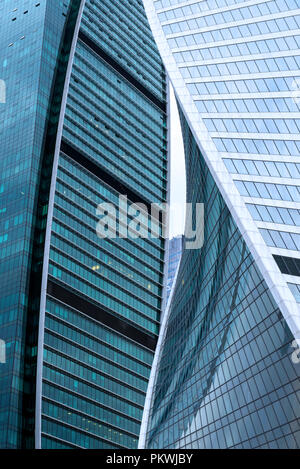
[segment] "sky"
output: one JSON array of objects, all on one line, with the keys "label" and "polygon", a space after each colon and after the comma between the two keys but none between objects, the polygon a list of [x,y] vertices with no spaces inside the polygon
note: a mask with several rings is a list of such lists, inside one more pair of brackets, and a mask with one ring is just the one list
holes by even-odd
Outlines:
[{"label": "sky", "polygon": [[170,129],[171,133],[170,144],[170,159],[171,163],[170,186],[170,204],[171,208],[170,217],[170,238],[171,238],[184,232],[184,207],[186,196],[186,186],[185,167],[183,143],[182,139],[180,121],[177,106],[173,89],[171,87],[170,94],[170,105],[171,107],[170,112],[171,118]]}]

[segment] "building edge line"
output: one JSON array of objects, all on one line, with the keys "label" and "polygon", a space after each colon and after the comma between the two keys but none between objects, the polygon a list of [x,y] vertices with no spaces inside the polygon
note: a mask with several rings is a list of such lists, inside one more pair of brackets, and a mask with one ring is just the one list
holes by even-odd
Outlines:
[{"label": "building edge line", "polygon": [[65,81],[59,118],[58,129],[56,138],[52,174],[51,181],[47,219],[46,232],[44,251],[42,277],[41,293],[39,313],[38,342],[37,359],[36,386],[35,421],[35,449],[41,449],[41,419],[42,397],[42,378],[43,362],[44,330],[46,302],[49,259],[50,247],[51,231],[54,207],[54,198],[60,150],[67,99],[69,88],[75,53],[85,1],[81,0],[73,36],[70,52]]}]

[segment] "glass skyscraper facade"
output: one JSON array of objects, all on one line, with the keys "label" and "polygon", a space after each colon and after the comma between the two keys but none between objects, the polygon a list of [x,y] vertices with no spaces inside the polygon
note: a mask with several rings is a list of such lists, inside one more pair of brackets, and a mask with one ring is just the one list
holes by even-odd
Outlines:
[{"label": "glass skyscraper facade", "polygon": [[173,238],[169,241],[168,265],[168,270],[166,282],[166,303],[167,303],[171,293],[172,287],[174,283],[178,266],[180,261],[184,242],[183,237],[184,236],[180,235]]},{"label": "glass skyscraper facade", "polygon": [[[0,448],[136,448],[147,385],[160,323],[165,247],[161,237],[151,239],[110,237],[100,239],[96,232],[99,221],[97,205],[107,203],[117,206],[117,217],[122,233],[134,216],[126,214],[126,206],[119,207],[119,195],[127,196],[128,204],[141,202],[147,210],[153,202],[162,203],[167,200],[167,90],[165,72],[140,0],[33,1],[23,0],[16,3],[5,1],[0,4],[0,78],[5,83],[6,93],[5,102],[0,103],[1,127],[0,232],[0,339],[5,342],[6,362],[0,364]],[[142,223],[148,228],[146,212]]]},{"label": "glass skyscraper facade", "polygon": [[182,0],[144,0],[147,15],[160,52],[175,91],[181,115],[186,157],[188,202],[205,204],[205,237],[202,249],[184,251],[171,304],[163,320],[147,398],[139,447],[158,448],[300,448],[300,410],[299,365],[292,360],[293,347],[300,339],[300,319],[299,296],[300,281],[299,226],[299,158],[300,154],[299,119],[299,86],[300,72],[299,49],[300,1]]}]

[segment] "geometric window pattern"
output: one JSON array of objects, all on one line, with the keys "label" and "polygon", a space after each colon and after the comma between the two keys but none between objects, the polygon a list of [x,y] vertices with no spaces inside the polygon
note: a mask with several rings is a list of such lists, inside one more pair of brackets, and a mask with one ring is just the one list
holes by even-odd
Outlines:
[{"label": "geometric window pattern", "polygon": [[[33,235],[37,224],[36,207],[41,175],[42,158],[45,146],[45,136],[47,132],[47,121],[53,101],[52,91],[61,52],[61,42],[69,20],[68,9],[73,8],[76,2],[68,0],[56,2],[29,0],[21,0],[15,3],[0,1],[0,77],[6,88],[5,102],[0,99],[1,143],[0,168],[0,312],[0,338],[6,343],[6,362],[0,364],[0,447],[8,449],[20,448],[22,444],[29,448],[33,446],[34,420],[31,413],[34,408],[34,394],[32,390],[35,380],[32,364],[36,361],[37,349],[30,339],[35,336],[36,321],[32,318],[35,314],[35,304],[30,297],[30,279],[32,272],[33,242],[40,242]],[[59,89],[55,96],[56,114],[60,96]],[[68,45],[64,44],[64,54],[68,49]],[[44,204],[43,211],[48,208]]]},{"label": "geometric window pattern", "polygon": [[141,201],[148,206],[152,202],[164,203],[167,196],[167,138],[166,85],[164,69],[141,2],[125,2],[121,0],[85,0],[73,59],[63,124],[61,145],[57,168],[49,251],[48,285],[46,298],[42,372],[40,442],[42,448],[132,449],[137,447],[142,414],[160,321],[164,259],[164,239],[142,238],[98,237],[96,229],[100,220],[96,210],[99,204],[108,203],[118,207],[120,195],[127,194],[128,202]]},{"label": "geometric window pattern", "polygon": [[[205,204],[205,225],[206,241],[201,250],[184,250],[165,326],[157,365],[152,372],[154,376],[148,419],[142,433],[144,448],[208,449],[227,448],[245,449],[254,448],[299,448],[299,366],[291,361],[293,337],[225,203],[189,129],[187,122],[182,118],[187,163],[188,197],[189,202],[197,200]],[[300,299],[300,292],[295,284],[290,286],[292,292]]]},{"label": "geometric window pattern", "polygon": [[168,46],[176,62],[178,69],[208,131],[211,138],[249,209],[258,228],[262,227],[257,212],[251,207],[253,198],[259,205],[259,210],[272,205],[271,201],[280,201],[280,207],[272,209],[274,214],[277,209],[278,215],[274,218],[268,215],[268,226],[272,233],[261,232],[273,255],[279,253],[278,248],[285,251],[284,255],[292,257],[299,246],[295,240],[299,235],[299,220],[288,214],[283,223],[287,225],[289,233],[281,234],[276,226],[284,211],[298,211],[300,200],[299,166],[300,162],[300,102],[298,94],[300,83],[300,0],[259,0],[247,2],[240,0],[181,1],[177,0],[157,0],[152,3],[152,14],[160,24]]},{"label": "geometric window pattern", "polygon": [[[299,334],[299,304],[300,279],[299,234],[300,185],[299,181],[300,145],[300,104],[298,89],[300,85],[300,55],[299,50],[300,0],[273,0],[144,0],[148,18],[178,99],[184,138],[188,187],[187,194],[188,201],[205,203],[205,243],[199,252],[184,250],[171,304],[163,321],[157,355],[151,378],[151,397],[148,402],[140,437],[140,446],[151,448],[297,448],[299,444],[299,371],[291,359],[291,345],[295,334]],[[289,321],[291,310],[296,322]],[[243,230],[242,235],[235,223]]]}]

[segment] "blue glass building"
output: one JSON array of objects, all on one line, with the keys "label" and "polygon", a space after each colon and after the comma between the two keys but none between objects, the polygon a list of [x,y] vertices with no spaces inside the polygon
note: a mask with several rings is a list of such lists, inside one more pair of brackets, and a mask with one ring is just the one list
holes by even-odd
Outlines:
[{"label": "blue glass building", "polygon": [[170,239],[169,243],[168,268],[166,283],[166,303],[167,303],[171,293],[172,287],[174,283],[178,266],[180,261],[183,248],[183,237],[184,236],[180,235]]},{"label": "blue glass building", "polygon": [[[141,202],[147,209],[152,202],[165,202],[167,198],[167,91],[164,69],[140,0],[64,0],[21,0],[15,6],[4,0],[0,6],[1,151],[0,156],[0,338],[5,344],[5,363],[0,363],[0,448],[136,448],[147,385],[160,322],[165,247],[163,239],[99,238],[96,232],[98,221],[97,206],[102,203],[118,204],[119,194],[126,195],[129,203]],[[126,222],[132,219],[120,210],[116,214]]]},{"label": "blue glass building", "polygon": [[300,4],[298,0],[243,1],[239,0],[144,0],[145,9],[161,55],[174,88],[180,110],[186,157],[188,202],[205,204],[205,239],[202,250],[184,250],[171,304],[163,320],[147,396],[139,447],[158,448],[300,448],[299,365],[292,358],[294,347],[300,339],[300,314],[299,193],[300,122],[299,95],[300,61],[299,51]]}]

